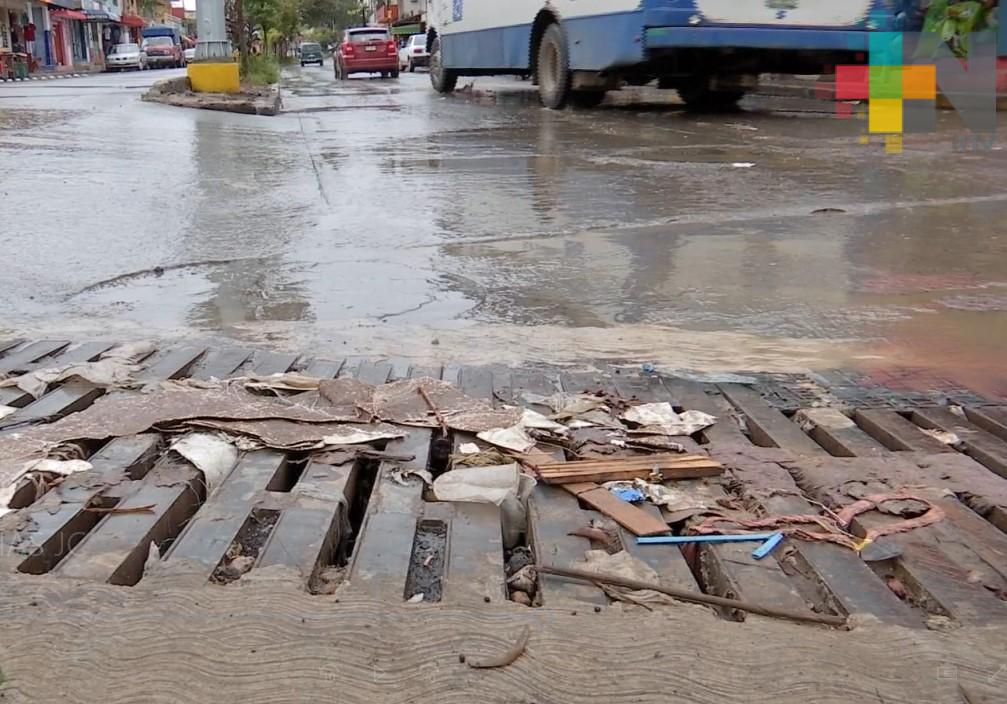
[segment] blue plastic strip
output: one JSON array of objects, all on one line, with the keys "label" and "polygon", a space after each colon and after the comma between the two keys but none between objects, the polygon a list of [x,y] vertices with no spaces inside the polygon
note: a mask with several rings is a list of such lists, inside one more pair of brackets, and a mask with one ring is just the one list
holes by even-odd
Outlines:
[{"label": "blue plastic strip", "polygon": [[761,542],[769,540],[779,534],[773,533],[759,533],[755,534],[717,535],[671,536],[637,537],[637,544],[641,545],[648,544],[673,544],[706,543],[747,542]]},{"label": "blue plastic strip", "polygon": [[784,536],[783,533],[777,533],[771,537],[752,553],[752,557],[757,560],[759,560],[770,554],[782,541]]}]

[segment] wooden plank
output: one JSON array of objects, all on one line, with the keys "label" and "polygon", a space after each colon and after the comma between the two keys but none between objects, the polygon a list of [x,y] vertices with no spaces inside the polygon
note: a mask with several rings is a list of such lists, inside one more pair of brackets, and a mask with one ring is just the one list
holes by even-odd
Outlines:
[{"label": "wooden plank", "polygon": [[[111,347],[113,343],[103,342],[87,342],[69,348],[52,360],[51,365],[60,365],[84,363],[95,360]],[[20,408],[36,400],[31,395],[16,387],[2,387],[0,391],[0,404]],[[41,366],[37,360],[26,366],[29,371]]]},{"label": "wooden plank", "polygon": [[661,379],[666,395],[665,400],[673,401],[680,410],[697,410],[717,417],[717,423],[703,430],[701,434],[705,439],[714,444],[739,448],[751,447],[752,443],[751,439],[743,433],[735,419],[735,410],[715,386],[681,379]]},{"label": "wooden plank", "polygon": [[992,407],[972,408],[966,407],[964,410],[966,416],[974,425],[999,438],[999,439],[1007,441],[1007,408],[1001,407]]},{"label": "wooden plank", "polygon": [[472,397],[489,400],[493,399],[493,377],[491,372],[487,368],[471,367],[464,367],[461,371],[459,385],[464,394]]},{"label": "wooden plank", "polygon": [[153,507],[148,511],[110,514],[104,517],[99,525],[85,537],[55,569],[54,573],[67,577],[131,586],[139,581],[143,575],[151,544],[160,547],[175,536],[196,510],[203,499],[205,486],[202,472],[172,453],[161,459],[142,482],[138,490],[123,499],[116,507],[122,509]]},{"label": "wooden plank", "polygon": [[861,430],[850,418],[836,408],[811,408],[799,410],[795,416],[795,421],[802,426],[811,437],[831,455],[841,457],[864,457],[884,455],[889,452],[886,447]]},{"label": "wooden plank", "polygon": [[287,372],[295,363],[300,355],[293,353],[282,353],[266,351],[255,351],[251,364],[251,373],[255,375],[264,376],[283,373]]},{"label": "wooden plank", "polygon": [[826,455],[825,450],[805,434],[798,425],[792,422],[781,413],[764,402],[758,393],[748,387],[737,384],[724,384],[719,387],[729,401],[743,413],[747,421],[749,432],[754,443],[764,447],[780,447],[800,455]]},{"label": "wooden plank", "polygon": [[101,519],[101,513],[83,511],[87,506],[100,495],[114,499],[120,498],[136,487],[131,478],[147,473],[156,456],[159,439],[155,433],[119,438],[111,442],[90,458],[91,470],[71,476],[53,491],[59,496],[60,502],[54,512],[45,497],[21,512],[29,520],[23,525],[25,530],[15,530],[0,536],[0,565],[8,570],[16,567],[22,572],[41,574],[51,570]]},{"label": "wooden plank", "polygon": [[234,347],[226,347],[221,349],[210,349],[193,367],[190,374],[193,379],[207,380],[211,378],[224,379],[230,377],[248,360],[252,353],[248,350]]},{"label": "wooden plank", "polygon": [[167,553],[158,575],[184,576],[194,584],[203,584],[209,579],[243,526],[256,503],[274,480],[287,467],[285,454],[271,450],[258,450],[245,455],[185,527]]},{"label": "wooden plank", "polygon": [[432,439],[432,430],[423,428],[410,428],[408,437],[389,441],[385,448],[386,452],[397,455],[414,456],[414,460],[403,462],[382,462],[378,471],[368,505],[368,513],[385,512],[409,513],[418,516],[423,512],[423,482],[413,477],[405,486],[389,478],[388,474],[398,466],[417,469],[429,469],[429,455]]},{"label": "wooden plank", "polygon": [[410,377],[411,362],[407,359],[400,357],[392,357],[386,361],[391,367],[389,378],[390,381],[405,379]]},{"label": "wooden plank", "polygon": [[451,604],[480,604],[486,602],[498,603],[507,599],[503,553],[502,520],[500,508],[492,504],[452,502],[452,515],[449,524],[448,554],[444,580],[442,601]]},{"label": "wooden plank", "polygon": [[[590,540],[568,533],[588,526],[596,514],[582,510],[576,498],[560,488],[539,484],[533,491],[529,500],[529,524],[531,532],[531,542],[538,560],[543,564],[564,567],[577,567],[583,564],[585,552],[591,549]],[[604,592],[594,586],[543,574],[539,579],[543,604],[547,606],[570,600],[596,605],[605,605],[609,602]]]},{"label": "wooden plank", "polygon": [[356,377],[361,381],[375,385],[387,383],[390,377],[392,370],[392,366],[386,362],[380,362],[376,363],[365,361],[357,368]]},{"label": "wooden plank", "polygon": [[671,530],[659,516],[655,516],[615,496],[608,490],[594,483],[563,484],[563,489],[606,516],[637,536],[667,535]]},{"label": "wooden plank", "polygon": [[437,364],[417,364],[410,367],[408,374],[409,378],[423,378],[442,379],[443,367]]},{"label": "wooden plank", "polygon": [[19,348],[8,353],[0,359],[0,373],[10,373],[25,370],[32,363],[59,352],[71,344],[68,340],[43,340],[26,344]]},{"label": "wooden plank", "polygon": [[993,472],[1007,479],[1007,442],[988,433],[978,426],[944,408],[914,410],[911,419],[916,424],[929,429],[937,429],[953,433],[960,439],[965,453]]},{"label": "wooden plank", "polygon": [[308,376],[324,379],[336,378],[345,364],[345,360],[332,361],[319,359],[314,359],[304,369],[303,373]]},{"label": "wooden plank", "polygon": [[24,340],[20,338],[11,339],[0,341],[0,356],[4,355],[10,350],[17,347],[22,344]]},{"label": "wooden plank", "polygon": [[921,431],[919,427],[894,411],[870,410],[856,410],[852,419],[858,426],[890,450],[929,453],[954,452],[954,450]]},{"label": "wooden plank", "polygon": [[310,462],[293,491],[293,505],[283,511],[261,552],[256,564],[257,568],[281,566],[296,572],[303,588],[307,588],[318,571],[328,564],[332,564],[341,541],[345,538],[341,530],[347,519],[346,512],[351,501],[360,466],[355,462],[334,466]]},{"label": "wooden plank", "polygon": [[556,485],[583,482],[593,482],[598,483],[636,479],[646,479],[656,471],[660,472],[667,481],[718,476],[724,472],[723,465],[703,455],[643,455],[609,460],[583,460],[566,463],[542,465],[538,467],[542,482]]}]

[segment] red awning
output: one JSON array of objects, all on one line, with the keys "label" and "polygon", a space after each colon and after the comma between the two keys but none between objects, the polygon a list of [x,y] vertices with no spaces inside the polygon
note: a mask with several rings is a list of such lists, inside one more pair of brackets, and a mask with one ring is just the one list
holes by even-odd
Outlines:
[{"label": "red awning", "polygon": [[50,16],[55,19],[85,21],[89,18],[83,13],[78,11],[66,9],[58,9],[50,8]]},{"label": "red awning", "polygon": [[123,14],[121,17],[121,24],[131,27],[136,27],[140,28],[145,27],[146,23],[143,18],[135,15]]}]

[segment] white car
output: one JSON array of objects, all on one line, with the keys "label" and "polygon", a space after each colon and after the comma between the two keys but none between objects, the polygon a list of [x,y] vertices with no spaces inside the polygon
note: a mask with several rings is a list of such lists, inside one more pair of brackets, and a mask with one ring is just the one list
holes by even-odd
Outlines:
[{"label": "white car", "polygon": [[184,49],[183,54],[186,62],[191,62],[195,61],[195,56],[196,50],[194,46],[190,48]]},{"label": "white car", "polygon": [[126,69],[146,70],[147,66],[147,55],[138,44],[132,43],[122,43],[113,45],[106,58],[106,70],[111,71],[115,70],[120,71]]},{"label": "white car", "polygon": [[427,36],[424,34],[412,35],[399,51],[399,62],[400,70],[414,72],[416,67],[425,67],[429,65],[429,53],[427,50]]}]

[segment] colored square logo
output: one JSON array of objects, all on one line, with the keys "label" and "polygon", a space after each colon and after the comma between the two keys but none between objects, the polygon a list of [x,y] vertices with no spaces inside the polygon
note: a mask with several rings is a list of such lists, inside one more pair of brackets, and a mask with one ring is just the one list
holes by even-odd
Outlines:
[{"label": "colored square logo", "polygon": [[901,65],[893,66],[877,66],[871,65],[869,69],[869,94],[872,101],[878,99],[885,100],[903,98],[903,70]]},{"label": "colored square logo", "polygon": [[909,100],[936,100],[936,90],[937,82],[936,65],[931,64],[927,65],[904,65],[902,72],[902,97]]},{"label": "colored square logo", "polygon": [[869,132],[878,134],[901,133],[903,128],[903,107],[901,99],[871,99],[869,107]]},{"label": "colored square logo", "polygon": [[837,100],[867,100],[870,96],[870,75],[868,66],[850,65],[838,65],[836,69],[836,83],[835,96]]},{"label": "colored square logo", "polygon": [[904,63],[903,54],[903,35],[899,32],[874,32],[869,35],[869,62],[871,66],[900,66]]}]

